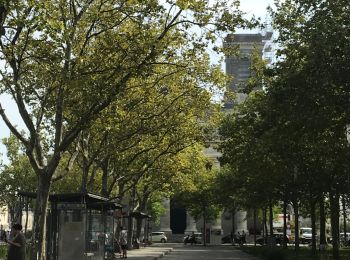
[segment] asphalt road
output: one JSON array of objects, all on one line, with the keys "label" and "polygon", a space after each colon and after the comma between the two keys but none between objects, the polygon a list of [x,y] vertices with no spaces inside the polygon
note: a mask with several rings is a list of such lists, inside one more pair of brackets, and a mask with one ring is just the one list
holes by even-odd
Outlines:
[{"label": "asphalt road", "polygon": [[164,256],[163,260],[223,260],[255,260],[257,259],[231,246],[209,246],[205,247],[201,245],[191,246],[178,245],[173,246],[172,244],[173,250],[169,255]]}]

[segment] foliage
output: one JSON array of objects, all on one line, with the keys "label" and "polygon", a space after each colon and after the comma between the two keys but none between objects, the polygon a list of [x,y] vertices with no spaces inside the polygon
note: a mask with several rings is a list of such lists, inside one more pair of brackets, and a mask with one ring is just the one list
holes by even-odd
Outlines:
[{"label": "foliage", "polygon": [[[71,169],[77,153],[70,153],[64,172],[53,177],[67,151],[77,144],[78,137],[106,112],[117,111],[123,116],[123,109],[119,110],[120,104],[131,106],[127,101],[131,95],[141,97],[150,90],[156,91],[157,82],[161,79],[171,77],[178,69],[184,73],[178,80],[180,88],[184,82],[191,82],[191,87],[187,83],[184,88],[214,87],[217,83],[212,77],[218,70],[217,66],[210,66],[208,54],[206,52],[207,44],[215,42],[216,36],[229,30],[234,30],[237,24],[245,24],[237,7],[239,3],[235,1],[231,4],[221,0],[213,2],[201,1],[72,1],[1,1],[0,6],[0,48],[0,55],[5,64],[1,69],[1,79],[0,92],[10,94],[16,103],[26,128],[25,134],[20,132],[7,116],[5,111],[0,105],[0,115],[11,131],[22,143],[31,165],[38,178],[38,193],[35,214],[35,232],[39,246],[38,252],[40,260],[45,256],[44,229],[46,218],[47,198],[53,178],[61,178]],[[104,193],[106,190],[105,180],[108,174],[104,171],[102,178]],[[194,27],[202,29],[195,33]],[[143,162],[139,162],[138,168],[142,167]],[[138,102],[148,101],[142,99]]]},{"label": "foliage", "polygon": [[0,248],[0,258],[1,260],[5,260],[7,256],[7,245],[1,245]]},{"label": "foliage", "polygon": [[159,225],[160,221],[160,216],[165,213],[165,209],[160,200],[158,201],[153,201],[148,205],[150,206],[148,210],[149,215],[151,215],[151,218],[154,224]]},{"label": "foliage", "polygon": [[[310,248],[303,247],[300,252],[296,252],[292,249],[285,250],[281,248],[275,247],[243,247],[243,251],[260,259],[264,259],[269,260],[273,259],[284,260],[292,260],[296,259],[301,260],[328,260],[333,259],[331,253],[330,248],[326,249],[324,252],[320,252],[316,255],[312,255]],[[341,249],[341,254],[344,259],[347,259],[350,255],[349,249]]]},{"label": "foliage", "polygon": [[23,148],[20,143],[15,137],[16,136],[11,135],[10,137],[2,140],[7,150],[7,156],[9,160],[9,164],[5,165],[1,173],[0,184],[0,202],[2,206],[9,206],[10,213],[18,207],[18,192],[23,191],[33,191],[36,186],[36,177],[31,167],[27,157],[23,154]]},{"label": "foliage", "polygon": [[213,170],[207,169],[208,162],[204,163],[202,166],[202,171],[198,177],[194,180],[194,189],[181,193],[177,194],[177,200],[181,202],[186,208],[194,219],[198,220],[203,217],[206,221],[212,221],[216,219],[221,211],[222,211],[222,207],[217,202],[215,194],[217,191],[215,183],[215,177],[217,174],[217,170]]},{"label": "foliage", "polygon": [[[339,205],[339,195],[348,193],[349,179],[349,148],[345,136],[345,126],[349,120],[349,40],[349,21],[345,18],[349,8],[344,6],[345,1],[301,0],[278,1],[276,10],[272,12],[274,27],[278,30],[279,58],[274,68],[265,69],[261,62],[252,67],[252,77],[247,83],[247,90],[262,89],[251,92],[247,100],[236,108],[233,114],[229,115],[224,119],[220,132],[223,137],[221,148],[223,155],[222,162],[229,166],[222,174],[223,180],[231,178],[231,183],[237,183],[233,191],[239,190],[236,199],[250,207],[261,205],[269,201],[292,201],[295,207],[301,202],[308,210],[311,216],[315,216],[315,204],[327,193],[330,199],[333,236],[337,236]],[[338,246],[336,241],[333,246],[334,257],[338,259],[337,250]],[[254,192],[259,194],[258,198],[253,197]],[[243,195],[241,201],[239,194]]]}]

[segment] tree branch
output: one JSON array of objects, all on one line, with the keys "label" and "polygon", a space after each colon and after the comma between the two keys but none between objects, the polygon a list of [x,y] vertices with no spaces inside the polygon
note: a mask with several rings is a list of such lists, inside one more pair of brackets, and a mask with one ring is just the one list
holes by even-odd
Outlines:
[{"label": "tree branch", "polygon": [[3,120],[11,132],[23,143],[25,147],[27,147],[29,142],[16,128],[10,121],[5,113],[5,112],[0,102],[0,114]]},{"label": "tree branch", "polygon": [[55,182],[60,180],[66,176],[67,176],[69,172],[70,172],[73,167],[75,161],[79,153],[78,145],[76,145],[76,149],[75,150],[71,155],[66,166],[64,170],[56,176],[52,178],[52,181]]}]

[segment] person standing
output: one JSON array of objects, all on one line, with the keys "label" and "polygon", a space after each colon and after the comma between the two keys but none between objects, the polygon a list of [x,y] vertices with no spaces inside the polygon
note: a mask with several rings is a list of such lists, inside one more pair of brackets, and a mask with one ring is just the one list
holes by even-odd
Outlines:
[{"label": "person standing", "polygon": [[13,236],[13,240],[9,240],[5,241],[9,244],[8,256],[7,254],[7,260],[25,260],[25,238],[21,231],[22,229],[22,225],[20,224],[14,224],[12,227]]},{"label": "person standing", "polygon": [[124,229],[123,231],[123,227],[120,227],[120,244],[122,251],[122,258],[127,258],[127,233]]}]

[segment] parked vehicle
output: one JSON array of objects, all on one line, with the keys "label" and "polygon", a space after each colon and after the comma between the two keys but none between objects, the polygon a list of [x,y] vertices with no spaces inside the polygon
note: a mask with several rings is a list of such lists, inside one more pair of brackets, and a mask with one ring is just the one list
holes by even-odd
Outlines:
[{"label": "parked vehicle", "polygon": [[229,234],[227,235],[222,237],[221,239],[221,243],[223,244],[228,243],[232,243],[231,235]]},{"label": "parked vehicle", "polygon": [[306,227],[302,227],[304,228],[300,228],[300,242],[303,244],[307,243],[311,243],[312,239],[312,228]]},{"label": "parked vehicle", "polygon": [[193,240],[192,235],[185,236],[183,239],[184,244],[190,243],[193,244],[197,244],[202,243],[202,233],[198,232],[195,232],[194,234],[194,238]]},{"label": "parked vehicle", "polygon": [[167,241],[167,237],[165,233],[166,232],[152,232],[151,235],[151,241],[153,242],[157,242],[166,243]]},{"label": "parked vehicle", "polygon": [[346,238],[345,240],[345,236],[343,232],[341,233],[340,234],[340,241],[343,245],[348,246],[350,245],[350,235],[347,231]]},{"label": "parked vehicle", "polygon": [[[339,239],[342,246],[350,246],[350,235],[348,232],[346,236],[346,241],[344,238],[344,234],[342,231],[339,235]],[[328,237],[327,242],[331,244],[332,244],[333,240],[332,237]]]},{"label": "parked vehicle", "polygon": [[[284,241],[283,238],[283,233],[274,233],[272,237],[270,236],[266,237],[268,238],[261,237],[256,239],[256,243],[261,245],[268,244],[268,241],[273,239],[277,245],[282,245]],[[286,235],[285,239],[288,245],[290,242],[290,241],[288,237]]]},{"label": "parked vehicle", "polygon": [[[222,237],[221,239],[221,243],[223,244],[228,243],[232,243],[232,241],[231,234],[229,234],[227,235]],[[233,237],[235,245],[236,244],[240,244],[242,243],[241,238],[242,237],[239,237],[236,233]]]}]

